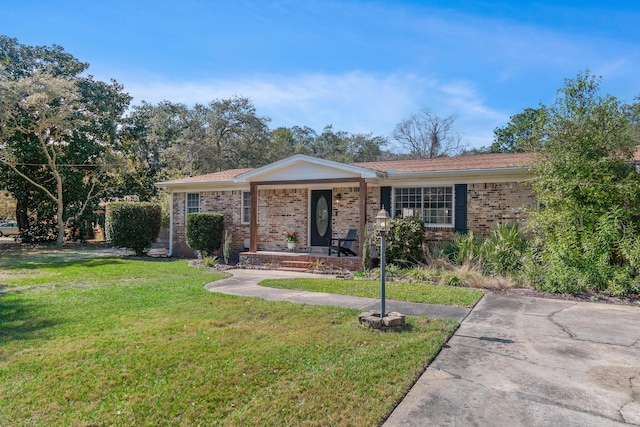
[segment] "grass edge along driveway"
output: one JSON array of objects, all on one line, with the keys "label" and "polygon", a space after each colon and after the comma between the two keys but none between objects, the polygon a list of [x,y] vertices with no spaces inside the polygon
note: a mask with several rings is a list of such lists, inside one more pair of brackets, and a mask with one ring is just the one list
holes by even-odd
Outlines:
[{"label": "grass edge along driveway", "polygon": [[322,307],[221,295],[204,290],[203,285],[221,277],[218,273],[188,267],[187,261],[102,258],[61,263],[31,262],[27,255],[4,267],[0,275],[0,412],[5,425],[342,425],[369,426],[378,424],[389,413],[457,327],[456,322],[409,317],[412,332],[379,334],[359,326],[356,310]]},{"label": "grass edge along driveway", "polygon": [[[471,308],[479,301],[483,294],[482,290],[461,287],[443,286],[420,282],[396,282],[390,281],[385,284],[386,299],[411,302],[446,305],[452,305]],[[361,280],[296,278],[292,279],[272,279],[260,281],[261,286],[295,290],[301,290],[374,298],[380,298],[380,282],[375,280]]]}]

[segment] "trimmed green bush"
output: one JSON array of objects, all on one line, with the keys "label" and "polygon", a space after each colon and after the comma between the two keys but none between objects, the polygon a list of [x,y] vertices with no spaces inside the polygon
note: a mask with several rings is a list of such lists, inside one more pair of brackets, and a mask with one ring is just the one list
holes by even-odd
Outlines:
[{"label": "trimmed green bush", "polygon": [[153,203],[143,202],[116,202],[107,204],[105,228],[106,234],[106,238],[114,247],[130,249],[134,251],[137,256],[141,256],[151,247],[158,237],[161,225],[161,209],[159,205]]},{"label": "trimmed green bush", "polygon": [[[419,218],[415,216],[399,218],[391,219],[391,226],[386,238],[386,259],[387,263],[405,267],[420,263],[424,257],[424,246],[426,228],[423,221]],[[378,230],[374,228],[374,240],[377,247],[380,247],[380,234]]]},{"label": "trimmed green bush", "polygon": [[214,252],[220,249],[223,241],[224,225],[224,219],[223,214],[206,212],[208,213],[192,213],[187,216],[186,227],[186,232],[187,244],[193,249],[199,251],[201,257],[211,256]]}]

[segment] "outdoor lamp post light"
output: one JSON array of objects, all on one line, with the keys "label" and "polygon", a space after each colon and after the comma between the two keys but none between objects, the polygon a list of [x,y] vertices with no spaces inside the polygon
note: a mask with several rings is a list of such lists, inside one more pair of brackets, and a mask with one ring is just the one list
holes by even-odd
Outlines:
[{"label": "outdoor lamp post light", "polygon": [[390,229],[390,216],[383,206],[376,216],[376,225],[381,235],[380,250],[380,276],[381,298],[381,304],[380,319],[382,320],[385,315],[385,254],[386,244],[385,240],[386,234]]}]

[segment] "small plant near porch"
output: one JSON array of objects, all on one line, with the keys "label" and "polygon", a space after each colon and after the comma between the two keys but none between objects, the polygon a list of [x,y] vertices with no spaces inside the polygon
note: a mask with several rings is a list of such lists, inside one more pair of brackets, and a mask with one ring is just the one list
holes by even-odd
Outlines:
[{"label": "small plant near porch", "polygon": [[298,241],[298,233],[295,231],[291,232],[290,230],[286,230],[285,235],[285,241],[288,243],[297,243]]}]

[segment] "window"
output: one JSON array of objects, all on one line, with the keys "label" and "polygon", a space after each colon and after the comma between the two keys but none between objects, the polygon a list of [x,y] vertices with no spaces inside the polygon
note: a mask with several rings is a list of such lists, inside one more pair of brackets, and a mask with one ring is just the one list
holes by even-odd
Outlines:
[{"label": "window", "polygon": [[200,200],[199,193],[191,193],[187,194],[187,214],[194,213],[196,213],[200,211]]},{"label": "window", "polygon": [[444,225],[449,226],[453,225],[453,187],[427,187],[423,188],[395,188],[395,206],[394,217],[403,217],[415,215],[421,217],[427,225]]},{"label": "window", "polygon": [[250,223],[251,213],[250,215],[251,207],[251,193],[249,192],[242,192],[242,223],[244,224],[248,224]]}]

